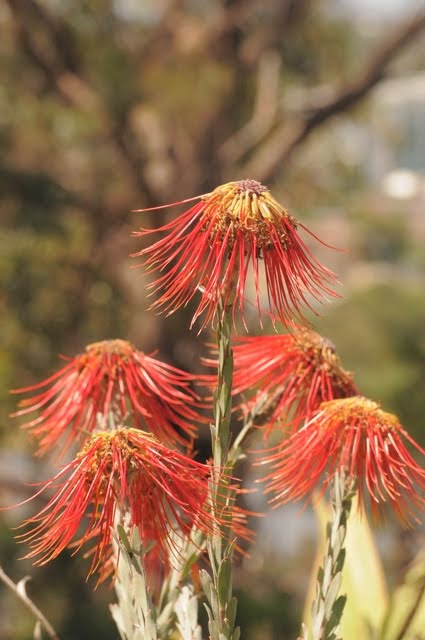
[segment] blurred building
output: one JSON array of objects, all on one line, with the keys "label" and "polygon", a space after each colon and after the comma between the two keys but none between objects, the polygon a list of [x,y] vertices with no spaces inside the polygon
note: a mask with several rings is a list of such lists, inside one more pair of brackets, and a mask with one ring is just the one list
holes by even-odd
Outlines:
[{"label": "blurred building", "polygon": [[369,165],[370,176],[379,183],[385,195],[391,198],[405,201],[409,230],[414,234],[425,235],[425,218],[423,214],[423,205],[425,201],[425,73],[385,81],[374,93],[372,103],[372,143],[369,158]]}]

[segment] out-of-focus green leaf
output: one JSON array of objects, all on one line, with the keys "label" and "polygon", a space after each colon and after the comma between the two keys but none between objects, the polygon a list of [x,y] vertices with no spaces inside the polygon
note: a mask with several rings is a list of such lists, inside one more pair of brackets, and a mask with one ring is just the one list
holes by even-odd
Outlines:
[{"label": "out-of-focus green leaf", "polygon": [[383,625],[380,637],[380,640],[421,640],[425,639],[425,549],[421,549],[411,567],[407,573],[404,582],[395,591],[391,599],[388,609],[388,616]]}]

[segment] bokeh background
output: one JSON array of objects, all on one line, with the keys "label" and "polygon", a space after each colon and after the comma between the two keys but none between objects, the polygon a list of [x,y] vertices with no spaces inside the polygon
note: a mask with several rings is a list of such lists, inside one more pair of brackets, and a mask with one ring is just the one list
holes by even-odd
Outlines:
[{"label": "bokeh background", "polygon": [[[336,344],[345,366],[355,372],[360,389],[398,414],[411,433],[425,446],[425,11],[423,2],[403,0],[80,0],[0,0],[0,306],[0,487],[2,505],[30,496],[29,483],[50,476],[50,462],[33,460],[34,445],[9,416],[15,401],[8,389],[33,384],[58,368],[57,354],[74,355],[88,343],[109,338],[127,338],[144,351],[158,350],[163,360],[197,372],[207,336],[188,330],[191,308],[167,318],[147,312],[146,275],[128,255],[142,248],[141,238],[130,238],[132,229],[159,224],[177,212],[130,213],[132,209],[153,206],[207,192],[222,182],[249,177],[265,182],[284,205],[329,244],[348,249],[342,253],[315,248],[316,256],[340,274],[343,299],[322,310],[314,326]],[[297,636],[317,531],[312,513],[288,506],[261,520],[255,548],[236,570],[236,585],[240,593],[239,619],[245,640],[284,640]],[[114,592],[104,586],[95,591],[85,580],[87,565],[82,558],[63,557],[46,567],[36,568],[18,559],[24,551],[14,540],[12,528],[36,506],[31,504],[18,511],[1,512],[0,564],[15,581],[30,573],[29,592],[65,640],[118,637],[107,608]],[[396,584],[424,532],[401,532],[391,519],[377,531],[389,583]],[[25,640],[32,637],[33,619],[0,584],[0,639]]]}]

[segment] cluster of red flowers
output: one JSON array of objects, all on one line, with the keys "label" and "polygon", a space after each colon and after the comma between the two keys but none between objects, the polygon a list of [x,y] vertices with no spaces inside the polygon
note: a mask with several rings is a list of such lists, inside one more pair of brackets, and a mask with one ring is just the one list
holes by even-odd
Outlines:
[{"label": "cluster of red flowers", "polygon": [[[206,533],[229,517],[228,513],[213,515],[208,505],[209,466],[195,461],[190,455],[198,424],[204,421],[198,410],[199,398],[191,389],[193,376],[144,354],[123,340],[111,340],[89,345],[83,353],[70,360],[65,367],[40,384],[13,391],[17,393],[37,392],[35,396],[23,399],[15,415],[19,417],[38,410],[39,416],[23,424],[40,441],[39,454],[51,449],[62,441],[62,454],[76,441],[83,445],[73,461],[62,468],[54,478],[43,484],[39,493],[54,487],[57,492],[39,514],[23,523],[32,528],[20,538],[30,543],[32,550],[27,557],[38,557],[37,563],[43,564],[57,556],[74,539],[87,516],[86,533],[72,545],[79,548],[88,540],[96,540],[90,572],[99,571],[102,580],[112,564],[103,562],[111,550],[111,530],[118,509],[130,512],[131,529],[137,528],[143,545],[156,545],[155,554],[166,560],[174,550],[167,548],[171,530],[188,537],[193,526]],[[241,513],[235,512],[235,533],[247,537]],[[184,445],[186,454],[175,450],[176,443]]]},{"label": "cluster of red flowers", "polygon": [[[244,320],[245,289],[249,268],[253,270],[256,305],[261,316],[260,265],[263,261],[271,317],[294,332],[282,335],[238,338],[235,347],[234,394],[257,390],[262,398],[268,398],[270,410],[261,425],[266,435],[273,429],[291,426],[284,441],[264,455],[261,463],[270,467],[263,479],[276,504],[308,496],[324,481],[323,487],[340,467],[357,480],[361,502],[370,501],[374,512],[387,501],[405,525],[416,517],[415,509],[424,507],[425,472],[405,448],[404,438],[421,454],[425,453],[407,434],[396,417],[382,411],[378,405],[360,396],[350,373],[344,370],[331,342],[296,323],[305,324],[304,311],[333,293],[334,275],[314,258],[296,231],[304,228],[274,199],[268,189],[252,179],[226,184],[203,196],[190,209],[158,230],[168,235],[134,255],[142,255],[148,270],[161,272],[151,287],[162,295],[153,303],[171,313],[200,293],[200,301],[192,321],[203,315],[202,329],[229,307]],[[89,540],[96,539],[90,571],[106,572],[104,560],[111,545],[111,528],[120,510],[126,510],[144,545],[154,542],[163,556],[169,550],[170,532],[177,530],[187,538],[194,526],[206,534],[218,530],[233,517],[235,534],[248,536],[241,511],[216,513],[209,503],[211,476],[209,466],[193,460],[191,453],[197,425],[206,422],[199,411],[202,403],[191,387],[195,377],[144,354],[123,339],[94,343],[45,381],[15,392],[36,394],[21,401],[17,416],[39,413],[23,425],[39,442],[39,454],[62,442],[62,452],[77,440],[82,447],[77,456],[39,490],[56,487],[56,492],[39,514],[26,521],[31,530],[20,537],[31,545],[30,555],[43,565],[72,543],[79,548]],[[243,403],[244,412],[252,411],[258,396]],[[84,535],[78,537],[83,517],[88,518]],[[155,231],[145,229],[134,235],[143,237]],[[185,453],[176,450],[176,445],[185,447]]]},{"label": "cluster of red flowers", "polygon": [[[417,511],[425,506],[425,501],[421,494],[425,489],[425,471],[409,452],[403,440],[407,441],[421,454],[425,453],[401,426],[397,417],[381,410],[378,404],[360,396],[351,374],[344,369],[332,343],[312,330],[304,329],[290,334],[250,337],[237,337],[234,352],[234,381],[233,394],[254,394],[253,398],[238,405],[246,414],[261,406],[261,413],[255,418],[266,438],[276,428],[290,434],[271,450],[261,452],[259,465],[266,465],[270,470],[259,482],[266,482],[266,492],[272,494],[271,502],[276,506],[288,501],[312,496],[318,487],[324,489],[336,472],[343,467],[357,481],[360,504],[370,503],[373,515],[377,517],[386,501],[390,504],[403,526],[418,520]],[[215,360],[206,360],[207,365],[216,365]],[[207,376],[206,380],[210,385],[213,377]]]}]

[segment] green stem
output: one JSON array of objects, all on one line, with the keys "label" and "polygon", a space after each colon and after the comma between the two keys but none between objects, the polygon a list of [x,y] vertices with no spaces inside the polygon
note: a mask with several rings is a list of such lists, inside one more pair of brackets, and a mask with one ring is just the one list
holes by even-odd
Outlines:
[{"label": "green stem", "polygon": [[347,478],[345,470],[341,469],[336,473],[330,484],[332,507],[332,517],[326,528],[326,550],[322,566],[318,571],[316,598],[312,608],[312,634],[313,640],[340,640],[339,627],[347,596],[339,596],[342,577],[342,571],[345,559],[345,550],[344,545],[346,536],[348,520],[354,495],[354,482],[351,478]]},{"label": "green stem", "polygon": [[232,399],[231,395],[233,379],[233,355],[231,347],[231,314],[229,307],[220,317],[217,330],[217,343],[219,355],[217,388],[215,392],[214,403],[214,425],[212,429],[212,439],[213,455],[215,468],[219,470],[225,468],[228,458],[230,435],[230,429],[231,407]]},{"label": "green stem", "polygon": [[229,478],[233,465],[229,459],[230,429],[233,371],[233,356],[231,346],[231,332],[232,328],[231,305],[224,310],[220,309],[217,333],[217,343],[219,355],[217,388],[214,394],[214,423],[211,427],[214,468],[211,485],[211,497],[213,510],[222,523],[207,540],[207,548],[212,570],[211,577],[205,570],[200,573],[208,603],[206,606],[209,618],[209,628],[210,640],[239,640],[239,628],[235,629],[236,599],[232,594],[232,555],[234,544],[232,536],[231,508],[235,499],[235,491],[229,487]]},{"label": "green stem", "polygon": [[217,388],[214,394],[214,423],[211,427],[214,465],[213,482],[211,486],[211,498],[214,511],[224,523],[217,531],[215,535],[209,537],[207,545],[212,571],[212,577],[205,570],[200,573],[208,603],[207,608],[209,619],[210,640],[238,640],[241,631],[234,626],[237,602],[232,593],[232,567],[231,562],[234,542],[232,542],[231,509],[235,499],[235,492],[228,485],[235,466],[244,455],[242,445],[254,426],[260,426],[266,423],[280,397],[280,390],[271,397],[267,394],[262,394],[245,420],[243,425],[230,448],[230,430],[233,372],[233,356],[231,346],[231,331],[232,325],[231,306],[221,314],[217,332],[217,342],[219,355]]},{"label": "green stem", "polygon": [[240,459],[245,456],[242,445],[254,426],[259,427],[264,426],[270,418],[281,396],[280,389],[271,396],[267,393],[262,393],[257,399],[249,414],[245,417],[243,425],[241,429],[233,442],[229,452],[228,460],[232,470]]}]

